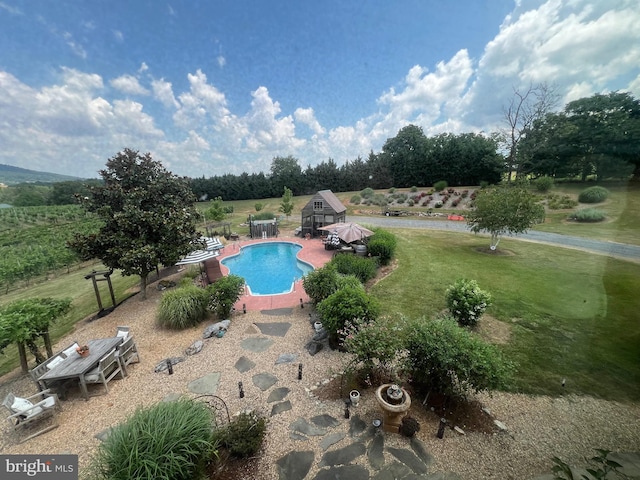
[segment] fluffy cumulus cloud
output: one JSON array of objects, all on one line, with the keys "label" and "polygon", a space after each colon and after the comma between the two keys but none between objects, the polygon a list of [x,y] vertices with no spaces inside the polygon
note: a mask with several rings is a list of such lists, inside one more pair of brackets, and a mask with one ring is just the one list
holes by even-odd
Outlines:
[{"label": "fluffy cumulus cloud", "polygon": [[142,86],[137,78],[131,75],[123,75],[110,81],[110,85],[118,90],[123,93],[130,95],[149,95],[150,93],[147,89]]}]

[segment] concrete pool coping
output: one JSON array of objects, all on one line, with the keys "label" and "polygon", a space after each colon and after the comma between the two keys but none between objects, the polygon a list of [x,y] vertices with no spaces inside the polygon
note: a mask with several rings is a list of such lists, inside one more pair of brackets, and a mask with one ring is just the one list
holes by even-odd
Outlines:
[{"label": "concrete pool coping", "polygon": [[[287,242],[296,244],[302,247],[297,255],[299,259],[310,264],[316,269],[321,267],[331,260],[334,252],[325,250],[322,240],[318,238],[306,240],[295,237],[287,237],[281,236],[276,238],[262,239],[244,239],[226,242],[225,247],[217,258],[220,262],[222,272],[225,276],[229,274],[229,269],[221,262],[224,258],[235,255],[239,252],[240,248],[248,245],[272,242]],[[235,305],[236,310],[240,312],[244,309],[251,311],[270,310],[297,306],[299,309],[301,305],[308,307],[309,298],[302,286],[302,280],[297,280],[294,285],[293,291],[285,294],[271,295],[261,295],[257,296],[244,294]]]}]

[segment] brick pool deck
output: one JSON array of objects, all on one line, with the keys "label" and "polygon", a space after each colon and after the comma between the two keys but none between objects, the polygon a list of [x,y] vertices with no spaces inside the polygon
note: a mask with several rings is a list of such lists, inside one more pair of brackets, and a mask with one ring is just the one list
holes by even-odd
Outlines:
[{"label": "brick pool deck", "polygon": [[[298,254],[299,259],[309,263],[315,268],[323,267],[333,256],[333,251],[324,250],[324,245],[321,239],[317,238],[307,240],[302,238],[286,236],[275,238],[249,240],[249,239],[227,242],[218,259],[220,261],[239,252],[241,247],[253,244],[272,242],[287,242],[299,244],[302,248]],[[302,280],[297,280],[291,293],[275,295],[254,295],[244,294],[235,305],[236,311],[242,311],[245,305],[247,311],[266,310],[295,307],[300,308],[301,302],[306,305],[310,300],[302,286]],[[221,269],[224,275],[229,275],[229,269],[221,263]]]}]

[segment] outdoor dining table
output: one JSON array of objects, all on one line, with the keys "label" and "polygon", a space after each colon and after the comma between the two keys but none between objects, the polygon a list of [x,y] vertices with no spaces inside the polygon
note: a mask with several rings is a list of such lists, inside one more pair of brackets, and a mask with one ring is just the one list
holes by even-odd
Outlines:
[{"label": "outdoor dining table", "polygon": [[60,363],[39,378],[38,381],[57,381],[76,378],[79,380],[81,391],[86,401],[89,397],[84,375],[97,366],[101,358],[119,345],[123,341],[123,337],[110,337],[108,338],[96,339],[88,341],[89,353],[87,356],[81,356],[77,353],[73,353],[66,358]]}]

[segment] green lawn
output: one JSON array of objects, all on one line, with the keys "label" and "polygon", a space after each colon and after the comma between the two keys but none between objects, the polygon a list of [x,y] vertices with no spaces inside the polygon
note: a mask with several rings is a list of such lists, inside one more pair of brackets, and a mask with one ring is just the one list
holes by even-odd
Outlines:
[{"label": "green lawn", "polygon": [[[70,312],[53,323],[50,332],[53,343],[72,330],[77,322],[96,314],[98,309],[95,293],[91,280],[87,280],[83,277],[94,269],[101,272],[105,268],[99,264],[94,264],[63,274],[44,282],[0,296],[0,305],[4,305],[16,300],[27,298],[44,298],[48,297],[59,298],[73,298],[72,308]],[[116,302],[120,303],[131,294],[126,291],[139,283],[139,277],[134,276],[124,277],[115,271],[111,276]],[[5,374],[19,366],[17,347],[11,344],[0,355],[0,376]],[[98,282],[103,308],[111,307],[111,301],[107,282]],[[155,274],[151,274],[151,280],[155,279]],[[32,361],[32,357],[29,353],[28,358]]]},{"label": "green lawn", "polygon": [[567,382],[564,391],[620,400],[640,400],[640,323],[637,316],[640,306],[640,265],[576,251],[512,240],[503,240],[499,246],[512,255],[494,256],[479,252],[477,248],[486,246],[486,240],[472,235],[406,229],[397,231],[399,241],[397,254],[398,268],[370,291],[382,300],[384,312],[390,314],[399,312],[410,317],[432,317],[445,309],[444,291],[458,278],[476,279],[482,288],[493,295],[494,303],[486,313],[511,326],[511,341],[502,349],[520,365],[514,390],[530,393],[559,394],[563,391],[561,384],[563,377]]}]

